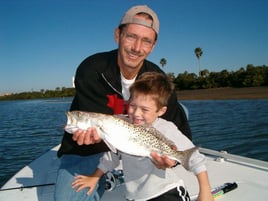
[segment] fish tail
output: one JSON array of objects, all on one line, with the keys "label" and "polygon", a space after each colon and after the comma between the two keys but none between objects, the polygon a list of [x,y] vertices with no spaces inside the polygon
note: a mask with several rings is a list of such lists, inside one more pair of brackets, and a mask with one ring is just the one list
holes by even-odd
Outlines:
[{"label": "fish tail", "polygon": [[185,169],[189,170],[189,161],[193,153],[197,150],[198,150],[198,147],[192,147],[192,148],[182,151],[178,151],[178,156],[177,158],[178,160]]}]

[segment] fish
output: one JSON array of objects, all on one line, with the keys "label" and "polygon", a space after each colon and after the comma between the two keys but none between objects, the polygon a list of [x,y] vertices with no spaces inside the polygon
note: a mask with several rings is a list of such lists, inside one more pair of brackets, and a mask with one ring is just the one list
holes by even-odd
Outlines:
[{"label": "fish", "polygon": [[106,143],[110,150],[116,153],[118,150],[125,153],[132,155],[151,158],[151,152],[155,152],[160,155],[164,155],[171,159],[175,160],[182,165],[187,169],[189,168],[189,160],[191,156],[199,147],[193,147],[189,149],[181,151],[174,150],[175,143],[170,140],[155,128],[146,126],[139,125],[135,125],[131,123],[122,115],[111,115],[107,114],[90,112],[80,111],[70,111],[66,113],[67,117],[67,122],[65,126],[65,131],[71,134],[75,133],[79,129],[85,130],[91,127],[96,127],[99,137]]}]

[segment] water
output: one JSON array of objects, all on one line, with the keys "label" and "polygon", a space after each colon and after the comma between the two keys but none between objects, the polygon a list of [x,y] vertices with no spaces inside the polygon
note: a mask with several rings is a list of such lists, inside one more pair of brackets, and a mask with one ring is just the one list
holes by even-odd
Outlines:
[{"label": "water", "polygon": [[63,128],[66,121],[65,112],[70,108],[71,99],[49,99],[47,100],[37,100],[15,101],[0,101],[0,136],[1,140],[0,153],[0,186],[2,186],[13,174],[33,160],[52,147],[60,143],[63,132]]},{"label": "water", "polygon": [[[225,150],[232,154],[236,154],[262,160],[268,161],[268,99],[264,100],[237,100],[215,101],[185,101],[181,102],[189,109],[189,120],[193,135],[193,141],[198,146],[218,150]],[[0,154],[0,187],[15,173],[20,169],[49,149],[61,142],[63,131],[63,127],[66,121],[65,111],[68,111],[72,98],[65,99],[30,100],[18,101],[0,101],[0,135],[1,139]]]},{"label": "water", "polygon": [[230,153],[267,161],[268,161],[268,99],[264,100],[238,100],[216,101],[188,101],[184,103],[190,111],[189,119],[193,134],[194,143],[200,146],[217,150],[225,150]]}]

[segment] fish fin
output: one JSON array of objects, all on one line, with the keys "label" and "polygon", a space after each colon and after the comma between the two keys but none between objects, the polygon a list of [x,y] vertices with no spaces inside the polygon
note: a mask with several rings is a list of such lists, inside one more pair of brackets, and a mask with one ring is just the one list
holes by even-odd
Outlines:
[{"label": "fish fin", "polygon": [[176,159],[178,159],[177,161],[182,164],[183,167],[188,170],[190,169],[189,166],[189,162],[192,155],[197,149],[198,151],[198,147],[194,146],[196,147],[193,147],[189,149],[182,151],[177,151],[178,155],[184,154],[183,155],[183,157],[179,157]]},{"label": "fish fin", "polygon": [[102,128],[103,127],[95,127],[97,131],[97,132],[99,135],[99,136],[105,143],[112,152],[117,153],[117,149],[110,143],[109,144],[109,140],[106,139],[107,135],[106,137],[105,132]]},{"label": "fish fin", "polygon": [[104,138],[103,140],[108,147],[112,152],[117,153],[117,149],[111,144],[106,140]]},{"label": "fish fin", "polygon": [[131,123],[128,115],[122,114],[115,114],[117,115],[112,115],[115,117],[125,121],[129,123]]},{"label": "fish fin", "polygon": [[143,125],[139,125],[139,126],[144,128],[148,131],[154,131],[157,129],[151,126],[153,125],[145,124]]}]

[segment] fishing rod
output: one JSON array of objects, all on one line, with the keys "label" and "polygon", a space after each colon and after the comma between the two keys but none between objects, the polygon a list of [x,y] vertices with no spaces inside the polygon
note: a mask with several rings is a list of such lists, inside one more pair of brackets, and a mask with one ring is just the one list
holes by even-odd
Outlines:
[{"label": "fishing rod", "polygon": [[22,191],[24,189],[31,188],[42,187],[55,185],[55,183],[49,183],[47,184],[41,184],[35,185],[23,186],[10,188],[0,189],[0,191],[2,191],[15,190],[20,189]]},{"label": "fishing rod", "polygon": [[[238,186],[236,182],[232,182],[234,183],[224,183],[224,184],[213,189],[211,193],[213,194],[211,195],[215,198],[213,199],[216,199],[228,192],[229,192],[237,188]],[[197,199],[198,195],[193,195],[195,196],[191,196],[191,200],[193,201],[197,201]]]}]

